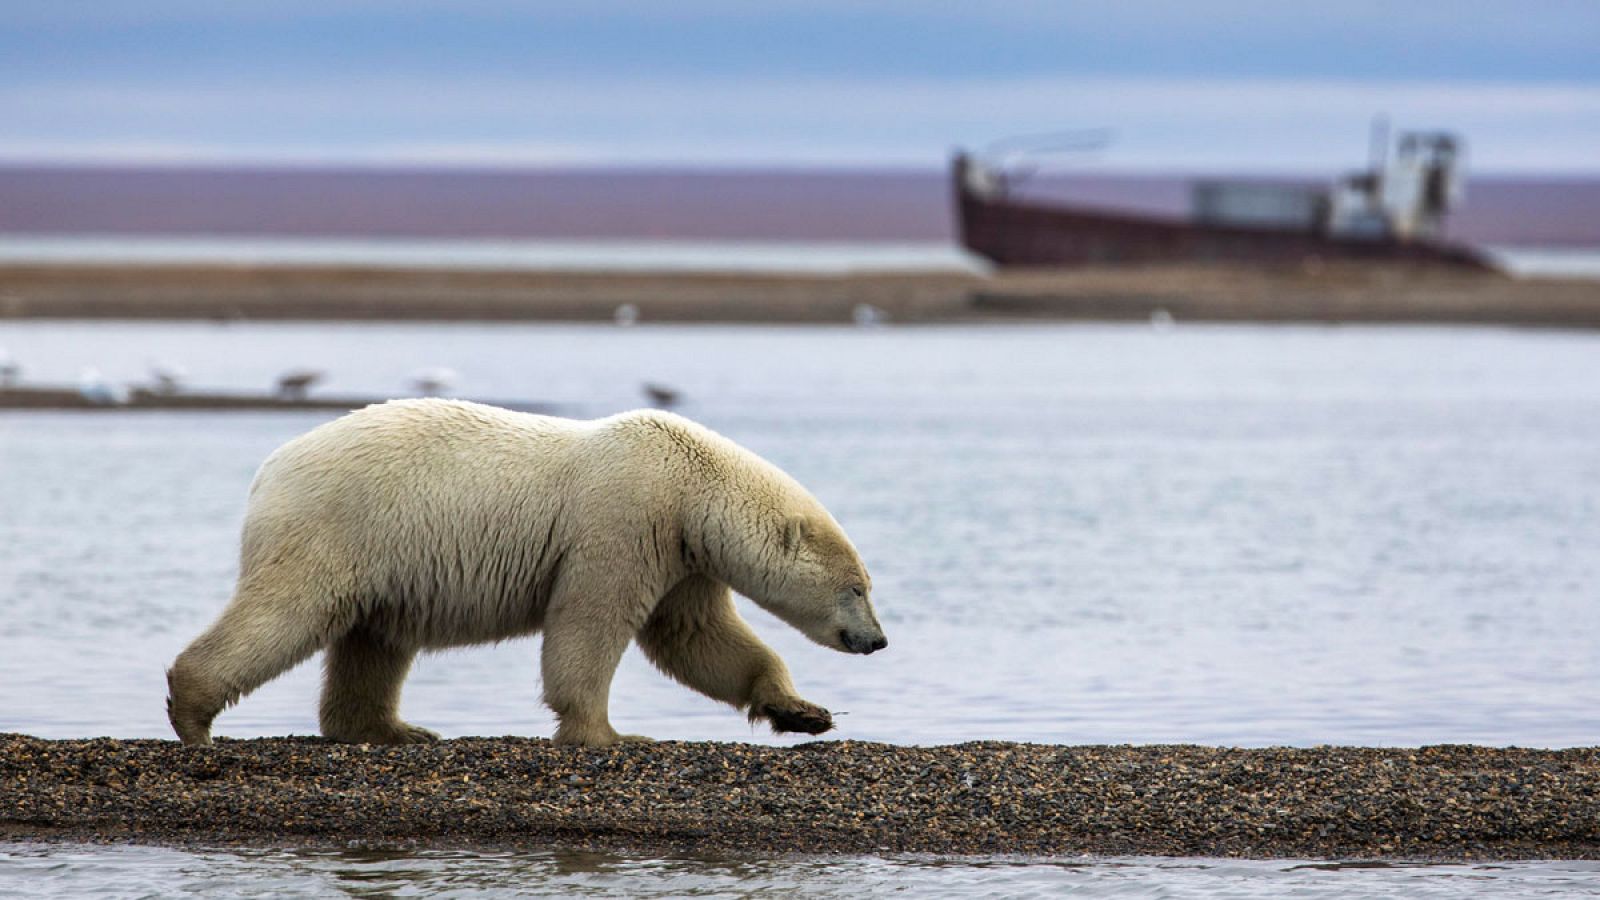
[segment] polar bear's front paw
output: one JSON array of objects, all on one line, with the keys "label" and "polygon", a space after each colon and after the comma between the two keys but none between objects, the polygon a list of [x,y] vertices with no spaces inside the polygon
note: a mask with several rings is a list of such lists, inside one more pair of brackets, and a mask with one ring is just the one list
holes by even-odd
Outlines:
[{"label": "polar bear's front paw", "polygon": [[830,731],[834,726],[831,714],[828,710],[801,700],[794,700],[784,704],[766,704],[755,709],[753,717],[766,718],[776,733],[795,732],[815,735]]}]

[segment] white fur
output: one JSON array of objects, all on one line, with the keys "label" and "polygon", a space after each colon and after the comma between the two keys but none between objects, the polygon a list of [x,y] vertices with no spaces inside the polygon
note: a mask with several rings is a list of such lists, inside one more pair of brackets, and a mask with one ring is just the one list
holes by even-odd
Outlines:
[{"label": "white fur", "polygon": [[325,646],[330,648],[322,717],[324,734],[346,740],[423,741],[432,734],[399,721],[395,712],[400,682],[417,650],[498,640],[544,630],[545,697],[561,718],[558,741],[604,745],[618,739],[605,711],[611,675],[628,640],[637,638],[656,664],[688,685],[778,723],[827,713],[797,697],[782,662],[736,616],[726,586],[731,585],[823,645],[869,653],[883,642],[867,596],[871,581],[842,529],[815,499],[782,471],[723,437],[671,413],[640,411],[588,422],[525,414],[460,401],[414,400],[371,406],[294,439],[267,459],[253,483],[243,536],[239,587],[227,611],[173,665],[169,706],[175,727],[186,742],[206,743],[211,719],[222,707]]}]

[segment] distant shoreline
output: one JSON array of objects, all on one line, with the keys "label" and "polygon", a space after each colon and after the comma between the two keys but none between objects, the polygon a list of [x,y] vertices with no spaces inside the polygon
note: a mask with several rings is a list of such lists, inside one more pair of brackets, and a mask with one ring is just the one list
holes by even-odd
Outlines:
[{"label": "distant shoreline", "polygon": [[868,318],[896,323],[1039,321],[1171,321],[1469,324],[1570,328],[1600,328],[1600,280],[1527,279],[1368,266],[1268,269],[1186,266],[1002,272],[990,275],[955,272],[908,272],[873,274],[798,274],[673,272],[487,271],[318,265],[49,265],[0,263],[0,319],[157,319],[239,321],[327,320],[368,321],[612,321],[622,306],[632,306],[638,322],[714,322],[780,324],[849,324],[869,306]]},{"label": "distant shoreline", "polygon": [[172,741],[104,739],[56,741],[0,734],[0,840],[113,842],[182,846],[379,846],[493,848],[560,847],[753,855],[882,853],[1357,858],[1452,860],[1600,858],[1600,748],[1548,751],[1452,746],[1400,749],[1333,747],[1252,750],[1187,746],[1059,746],[989,742],[937,747],[909,747],[842,741],[779,748],[739,744],[663,742],[585,751],[526,738],[464,739],[404,747],[341,745],[314,738],[255,739],[192,749]]},{"label": "distant shoreline", "polygon": [[[865,168],[608,166],[417,167],[214,164],[139,165],[0,162],[0,234],[198,235],[500,239],[763,240],[794,241],[954,241],[950,172],[946,166]],[[1474,245],[1600,246],[1600,178],[1591,173],[1502,175],[1473,171],[1465,204],[1450,217],[1450,238]],[[1327,185],[1329,173],[1320,170],[1295,176],[1243,171],[1150,172],[1097,166],[1076,171],[1043,172],[1028,180],[1023,192],[1040,199],[1163,217],[1185,217],[1191,210],[1193,181],[1202,177],[1310,187]]]}]

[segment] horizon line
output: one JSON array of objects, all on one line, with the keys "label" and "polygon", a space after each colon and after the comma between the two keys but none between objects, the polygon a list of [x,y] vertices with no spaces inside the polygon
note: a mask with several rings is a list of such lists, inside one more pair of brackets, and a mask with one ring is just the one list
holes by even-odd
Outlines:
[{"label": "horizon line", "polygon": [[[949,165],[923,161],[810,160],[557,160],[532,158],[528,160],[418,158],[376,159],[364,156],[311,158],[262,156],[126,157],[91,156],[65,159],[6,155],[0,150],[0,169],[82,171],[104,170],[254,172],[336,172],[554,174],[604,173],[630,175],[664,174],[679,175],[872,175],[911,176],[949,173]],[[1339,169],[1314,169],[1308,166],[1262,166],[1242,162],[1236,165],[1187,167],[1162,164],[1088,164],[1039,172],[1036,177],[1159,177],[1190,178],[1226,176],[1330,179],[1363,168],[1359,162]],[[1590,169],[1538,168],[1468,169],[1468,179],[1600,180],[1600,165]]]}]

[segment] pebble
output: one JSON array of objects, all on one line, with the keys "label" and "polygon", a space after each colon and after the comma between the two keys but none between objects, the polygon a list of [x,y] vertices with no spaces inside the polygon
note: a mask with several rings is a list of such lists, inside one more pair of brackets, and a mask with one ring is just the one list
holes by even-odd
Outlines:
[{"label": "pebble", "polygon": [[822,740],[786,748],[726,743],[663,742],[590,749],[559,747],[539,738],[472,738],[400,747],[337,744],[318,738],[222,740],[207,748],[156,740],[49,740],[0,733],[0,839],[134,842],[180,846],[412,846],[489,849],[530,847],[770,855],[788,853],[1068,854],[1421,859],[1600,858],[1600,748],[1547,751],[1456,746],[1392,749],[1346,747],[1241,749],[1182,746],[1061,746],[984,742],[930,748]]}]

